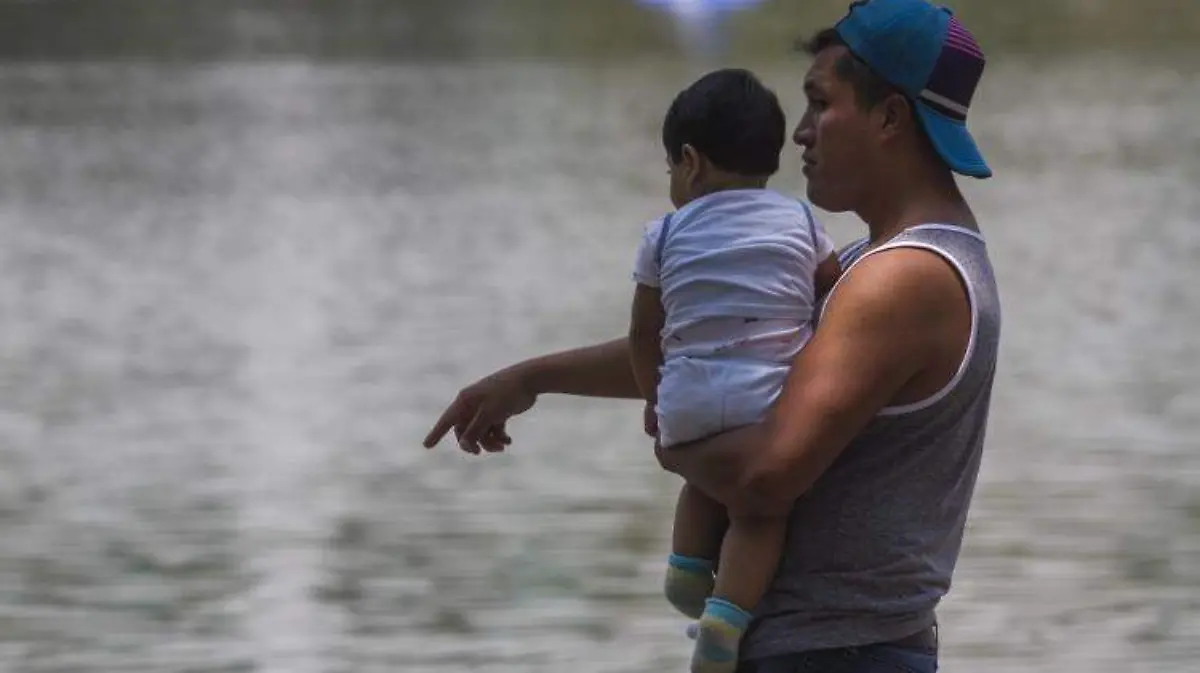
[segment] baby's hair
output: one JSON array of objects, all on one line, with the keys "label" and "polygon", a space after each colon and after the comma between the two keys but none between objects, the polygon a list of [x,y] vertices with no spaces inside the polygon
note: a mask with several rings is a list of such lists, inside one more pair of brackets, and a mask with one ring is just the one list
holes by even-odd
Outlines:
[{"label": "baby's hair", "polygon": [[706,74],[680,93],[673,101],[664,119],[662,133],[665,150],[673,162],[681,161],[683,145],[690,145],[720,169],[741,175],[769,177],[779,170],[779,156],[785,141],[786,118],[777,96],[752,73],[743,69],[723,69]]}]

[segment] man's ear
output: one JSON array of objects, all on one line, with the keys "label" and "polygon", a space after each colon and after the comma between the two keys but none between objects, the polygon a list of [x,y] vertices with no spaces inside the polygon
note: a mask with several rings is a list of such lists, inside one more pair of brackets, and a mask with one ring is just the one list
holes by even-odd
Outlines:
[{"label": "man's ear", "polygon": [[879,104],[880,112],[880,131],[885,139],[889,139],[898,135],[910,125],[916,123],[913,109],[909,100],[901,94],[894,94],[889,96]]}]

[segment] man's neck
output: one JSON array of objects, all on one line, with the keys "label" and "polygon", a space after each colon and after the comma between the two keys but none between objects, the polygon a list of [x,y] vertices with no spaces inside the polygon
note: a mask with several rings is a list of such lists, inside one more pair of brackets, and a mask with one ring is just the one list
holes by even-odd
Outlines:
[{"label": "man's neck", "polygon": [[911,179],[891,181],[885,188],[876,191],[876,197],[869,208],[857,213],[868,224],[871,246],[881,245],[906,229],[923,224],[938,223],[958,226],[977,231],[976,219],[949,171],[914,173]]}]

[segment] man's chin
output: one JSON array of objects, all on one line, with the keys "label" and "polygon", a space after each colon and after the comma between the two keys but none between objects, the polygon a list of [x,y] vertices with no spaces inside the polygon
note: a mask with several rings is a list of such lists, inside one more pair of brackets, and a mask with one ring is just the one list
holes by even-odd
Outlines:
[{"label": "man's chin", "polygon": [[814,183],[810,181],[806,186],[806,199],[813,205],[827,212],[834,213],[843,212],[848,209],[840,206],[829,199],[827,194],[823,193],[818,187],[814,187]]}]

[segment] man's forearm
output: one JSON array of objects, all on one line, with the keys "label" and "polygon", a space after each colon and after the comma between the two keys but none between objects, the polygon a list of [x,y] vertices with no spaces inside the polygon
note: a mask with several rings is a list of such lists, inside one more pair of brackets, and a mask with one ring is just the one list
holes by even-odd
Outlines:
[{"label": "man's forearm", "polygon": [[628,338],[621,338],[590,346],[559,352],[525,361],[515,366],[522,370],[523,377],[535,394],[551,393],[604,398],[643,399],[633,373]]},{"label": "man's forearm", "polygon": [[756,452],[761,451],[767,439],[767,427],[761,423],[736,429],[686,445],[658,451],[663,468],[684,478],[687,482],[727,507],[734,513],[760,515],[774,512],[767,502],[759,502],[758,494],[746,489],[745,484],[751,462]]}]

